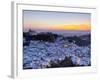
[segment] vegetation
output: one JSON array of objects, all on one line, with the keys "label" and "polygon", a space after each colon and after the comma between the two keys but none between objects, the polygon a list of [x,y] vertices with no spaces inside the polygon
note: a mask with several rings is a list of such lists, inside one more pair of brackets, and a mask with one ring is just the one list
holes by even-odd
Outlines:
[{"label": "vegetation", "polygon": [[50,66],[47,66],[47,68],[51,68],[64,67],[71,67],[75,66],[72,61],[71,58],[72,57],[65,57],[65,59],[63,60],[57,60],[56,62],[52,61],[50,61]]}]

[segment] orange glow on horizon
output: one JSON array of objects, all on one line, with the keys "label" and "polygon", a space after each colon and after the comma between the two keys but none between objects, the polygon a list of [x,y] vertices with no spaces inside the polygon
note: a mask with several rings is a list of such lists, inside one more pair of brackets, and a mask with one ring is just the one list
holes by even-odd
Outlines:
[{"label": "orange glow on horizon", "polygon": [[[57,26],[57,29],[62,30],[90,30],[91,28],[91,26],[89,25],[83,24],[79,24],[81,25],[65,25]],[[56,28],[56,27],[55,26],[55,28]]]},{"label": "orange glow on horizon", "polygon": [[46,30],[91,30],[91,26],[88,24],[80,24],[78,25],[74,24],[76,25],[72,24],[74,25],[68,24],[70,25],[56,25],[52,26],[48,25],[43,26],[45,25],[35,27],[37,26],[35,25],[27,25],[27,28],[37,29]]}]

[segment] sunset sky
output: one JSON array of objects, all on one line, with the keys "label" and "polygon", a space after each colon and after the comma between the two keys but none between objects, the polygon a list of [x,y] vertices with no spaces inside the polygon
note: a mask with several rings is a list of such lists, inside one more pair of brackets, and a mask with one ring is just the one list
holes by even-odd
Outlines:
[{"label": "sunset sky", "polygon": [[63,12],[58,12],[42,11],[36,11],[24,10],[23,13],[24,27],[23,25],[24,29],[28,28],[40,30],[90,30],[91,26],[90,23],[91,25],[91,15],[88,13],[79,13]]}]

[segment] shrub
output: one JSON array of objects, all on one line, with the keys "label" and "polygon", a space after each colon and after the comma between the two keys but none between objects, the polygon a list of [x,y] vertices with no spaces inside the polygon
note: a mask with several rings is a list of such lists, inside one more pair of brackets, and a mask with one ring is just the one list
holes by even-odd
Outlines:
[{"label": "shrub", "polygon": [[56,62],[52,61],[50,61],[50,66],[47,66],[47,68],[51,68],[64,67],[72,67],[77,65],[74,65],[71,59],[71,57],[65,57],[65,59],[63,60],[57,60]]}]

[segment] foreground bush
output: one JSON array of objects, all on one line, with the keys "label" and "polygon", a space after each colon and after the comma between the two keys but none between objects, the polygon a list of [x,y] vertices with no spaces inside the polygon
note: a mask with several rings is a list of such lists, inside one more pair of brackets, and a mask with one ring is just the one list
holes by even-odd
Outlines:
[{"label": "foreground bush", "polygon": [[65,57],[65,59],[63,60],[51,61],[50,62],[50,66],[47,66],[47,68],[51,68],[64,67],[72,67],[77,65],[74,65],[71,59],[71,57]]}]

